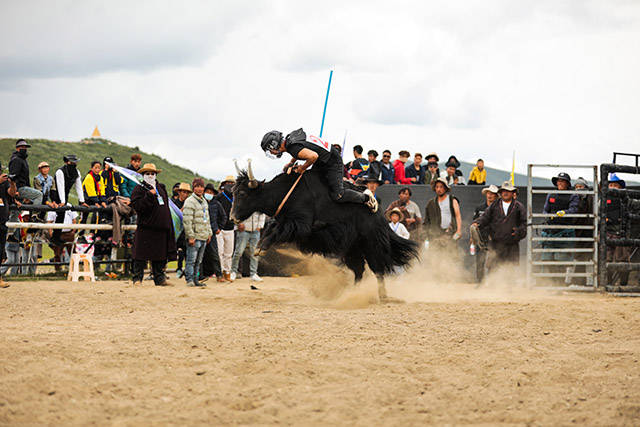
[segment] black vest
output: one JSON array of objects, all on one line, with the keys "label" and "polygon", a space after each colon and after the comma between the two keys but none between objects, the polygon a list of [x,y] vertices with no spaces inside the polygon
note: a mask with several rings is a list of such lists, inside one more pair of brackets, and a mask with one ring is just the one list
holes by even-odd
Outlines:
[{"label": "black vest", "polygon": [[[64,190],[65,199],[68,203],[68,197],[71,189],[75,184],[76,181],[79,176],[79,172],[76,167],[73,168],[69,165],[65,164],[65,165],[58,169],[58,171],[62,170],[65,181],[64,184]],[[60,203],[61,201],[59,195],[61,189],[57,188],[57,180],[52,188],[52,198],[55,202]],[[53,191],[55,188],[55,192]]]},{"label": "black vest", "polygon": [[[550,194],[548,201],[550,208],[550,212],[554,213],[558,211],[565,211],[569,208],[572,195],[570,194]],[[560,225],[568,225],[576,223],[573,218],[554,217],[550,219],[549,223]],[[553,232],[557,232],[561,230],[553,230]]]},{"label": "black vest", "polygon": [[606,201],[606,218],[607,226],[616,226],[620,224],[621,220],[622,211],[621,206],[621,202],[620,198],[616,196],[610,195]]}]

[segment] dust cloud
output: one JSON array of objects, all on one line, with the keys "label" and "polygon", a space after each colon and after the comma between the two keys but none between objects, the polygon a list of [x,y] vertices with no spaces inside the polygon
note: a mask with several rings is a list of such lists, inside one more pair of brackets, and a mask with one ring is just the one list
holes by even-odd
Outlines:
[{"label": "dust cloud", "polygon": [[[481,284],[474,283],[473,273],[464,268],[461,258],[430,248],[421,252],[419,259],[414,261],[404,272],[386,277],[385,282],[388,295],[408,303],[417,302],[437,302],[476,301],[499,302],[520,301],[550,297],[549,292],[527,288],[524,268],[520,266],[504,265],[494,268]],[[294,269],[302,274],[301,280],[308,288],[313,299],[321,304],[341,309],[353,309],[362,308],[378,303],[378,285],[376,277],[367,268],[364,279],[355,286],[353,274],[345,267],[334,260],[297,253],[296,257],[301,260]]]}]

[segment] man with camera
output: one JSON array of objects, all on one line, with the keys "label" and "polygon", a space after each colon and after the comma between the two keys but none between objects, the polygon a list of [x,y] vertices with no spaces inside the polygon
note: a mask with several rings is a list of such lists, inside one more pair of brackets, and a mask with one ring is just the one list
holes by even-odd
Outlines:
[{"label": "man with camera", "polygon": [[[7,234],[7,229],[6,225],[9,215],[9,206],[16,195],[17,191],[16,185],[14,181],[9,181],[7,173],[1,173],[0,176],[0,263],[6,259],[5,252],[5,246]],[[9,286],[9,284],[3,281],[2,277],[0,275],[0,288],[5,288]],[[0,172],[2,172],[2,167],[0,164]]]}]

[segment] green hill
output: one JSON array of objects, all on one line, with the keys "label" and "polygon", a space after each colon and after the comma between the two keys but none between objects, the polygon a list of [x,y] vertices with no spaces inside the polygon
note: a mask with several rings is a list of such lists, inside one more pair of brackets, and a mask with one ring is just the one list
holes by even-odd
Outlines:
[{"label": "green hill", "polygon": [[[96,160],[102,162],[104,157],[111,156],[118,165],[124,166],[128,165],[132,153],[141,153],[143,163],[154,163],[162,172],[158,177],[160,182],[164,183],[169,189],[176,182],[191,182],[195,176],[202,177],[189,169],[175,165],[158,155],[143,152],[137,147],[131,147],[119,144],[115,142],[103,139],[94,139],[77,142],[55,141],[43,139],[26,139],[32,146],[29,150],[28,160],[30,168],[31,180],[38,173],[37,166],[41,161],[47,161],[51,166],[52,176],[58,168],[63,165],[62,156],[68,154],[74,154],[79,157],[78,168],[83,178],[88,173],[91,161]],[[15,142],[18,138],[2,138],[0,142],[0,160],[4,172],[8,172],[8,163],[11,155],[15,150]]]}]

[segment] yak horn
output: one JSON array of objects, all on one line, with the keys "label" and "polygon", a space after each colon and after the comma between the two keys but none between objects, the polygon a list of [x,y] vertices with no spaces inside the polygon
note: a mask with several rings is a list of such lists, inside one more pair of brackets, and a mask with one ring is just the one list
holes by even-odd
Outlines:
[{"label": "yak horn", "polygon": [[252,169],[251,163],[251,159],[248,159],[248,176],[250,180],[255,181],[255,178]]},{"label": "yak horn", "polygon": [[237,160],[238,159],[233,159],[234,164],[238,175],[240,175],[241,174],[241,170],[238,165]]},{"label": "yak horn", "polygon": [[248,187],[252,189],[253,189],[257,188],[258,184],[258,183],[254,176],[252,169],[251,163],[251,159],[248,159],[248,171],[247,171],[249,179]]}]

